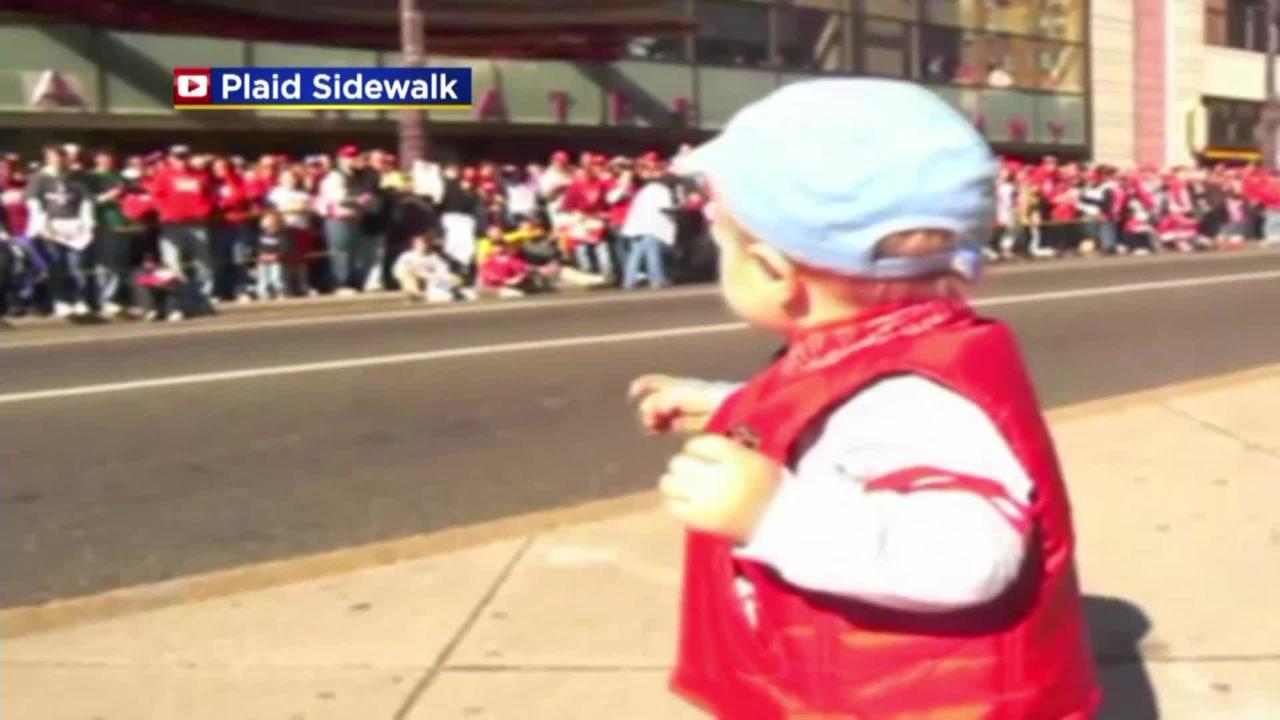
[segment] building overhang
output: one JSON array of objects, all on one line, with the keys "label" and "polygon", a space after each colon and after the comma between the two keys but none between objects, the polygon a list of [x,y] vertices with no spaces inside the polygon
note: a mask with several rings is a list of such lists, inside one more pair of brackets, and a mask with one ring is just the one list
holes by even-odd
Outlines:
[{"label": "building overhang", "polygon": [[[429,55],[524,58],[553,58],[603,60],[618,57],[628,40],[635,37],[680,34],[694,30],[694,24],[665,0],[421,0],[425,29],[425,48]],[[399,1],[393,0],[9,0],[8,7],[26,15],[123,30],[225,37],[245,40],[291,42],[387,50],[400,48]]]}]

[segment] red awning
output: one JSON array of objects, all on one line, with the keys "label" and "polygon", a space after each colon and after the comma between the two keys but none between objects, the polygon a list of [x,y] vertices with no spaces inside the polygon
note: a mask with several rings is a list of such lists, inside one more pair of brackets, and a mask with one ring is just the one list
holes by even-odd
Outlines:
[{"label": "red awning", "polygon": [[[605,59],[617,57],[628,38],[691,32],[694,24],[679,13],[677,4],[656,0],[423,0],[427,54],[486,57]],[[136,31],[213,36],[250,40],[332,44],[340,46],[390,50],[400,47],[398,0],[51,0],[9,0],[10,7],[24,13],[97,26]]]}]

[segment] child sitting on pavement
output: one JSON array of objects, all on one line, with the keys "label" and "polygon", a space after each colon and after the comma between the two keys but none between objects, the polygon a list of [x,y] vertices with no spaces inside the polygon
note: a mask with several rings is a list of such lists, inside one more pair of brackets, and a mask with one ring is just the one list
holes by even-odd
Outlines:
[{"label": "child sitting on pavement", "polygon": [[178,303],[185,281],[183,274],[159,263],[154,256],[146,256],[135,278],[136,285],[143,290],[148,300],[149,309],[145,316],[145,320],[178,322],[185,319],[185,314]]},{"label": "child sitting on pavement", "polygon": [[977,316],[962,298],[966,283],[976,277],[982,241],[990,231],[994,159],[970,124],[931,92],[909,83],[866,79],[826,79],[790,84],[737,113],[719,137],[680,160],[707,179],[716,207],[712,230],[721,254],[720,288],[729,308],[752,325],[785,337],[790,344],[771,365],[740,387],[664,376],[641,376],[631,386],[646,430],[698,432],[671,461],[659,484],[670,511],[687,526],[681,629],[673,689],[722,720],[933,717],[1077,720],[1092,717],[1100,701],[1075,572],[1069,503],[1048,431],[1013,336],[1002,323]]}]

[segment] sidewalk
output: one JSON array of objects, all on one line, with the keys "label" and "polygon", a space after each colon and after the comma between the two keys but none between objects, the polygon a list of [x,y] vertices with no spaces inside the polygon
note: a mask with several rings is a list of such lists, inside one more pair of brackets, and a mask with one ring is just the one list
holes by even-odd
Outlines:
[{"label": "sidewalk", "polygon": [[[677,720],[701,717],[665,692],[665,678],[672,657],[679,576],[679,532],[654,505],[653,509],[353,572],[3,640],[0,693],[5,720],[237,720],[492,719]],[[1054,425],[1076,508],[1082,575],[1108,699],[1106,717],[1127,720],[1152,718],[1258,720],[1280,718],[1280,626],[1274,619],[1280,572],[1280,366],[1239,378],[1055,412]]]}]

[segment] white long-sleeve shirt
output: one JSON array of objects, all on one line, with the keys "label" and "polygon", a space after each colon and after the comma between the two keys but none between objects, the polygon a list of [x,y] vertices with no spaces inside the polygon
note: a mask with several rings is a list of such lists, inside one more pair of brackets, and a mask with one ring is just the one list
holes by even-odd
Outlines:
[{"label": "white long-sleeve shirt", "polygon": [[642,187],[633,200],[620,231],[624,237],[655,237],[665,245],[673,245],[676,238],[676,227],[674,219],[668,211],[674,207],[674,198],[670,188],[658,181],[651,181]]},{"label": "white long-sleeve shirt", "polygon": [[351,176],[337,169],[329,171],[321,181],[318,189],[317,202],[318,212],[326,217],[333,218],[351,218],[355,217],[354,197],[351,191]]},{"label": "white long-sleeve shirt", "polygon": [[[740,557],[762,562],[799,587],[904,610],[941,611],[980,604],[999,595],[1016,578],[1025,556],[1027,512],[1033,483],[990,418],[975,403],[923,377],[907,375],[882,380],[853,396],[830,414],[784,479],[750,540],[736,551]],[[867,488],[868,482],[892,476],[917,480],[902,492]],[[751,588],[742,581],[738,587],[752,617]],[[982,493],[963,488],[935,489],[967,481],[986,490]]]}]

